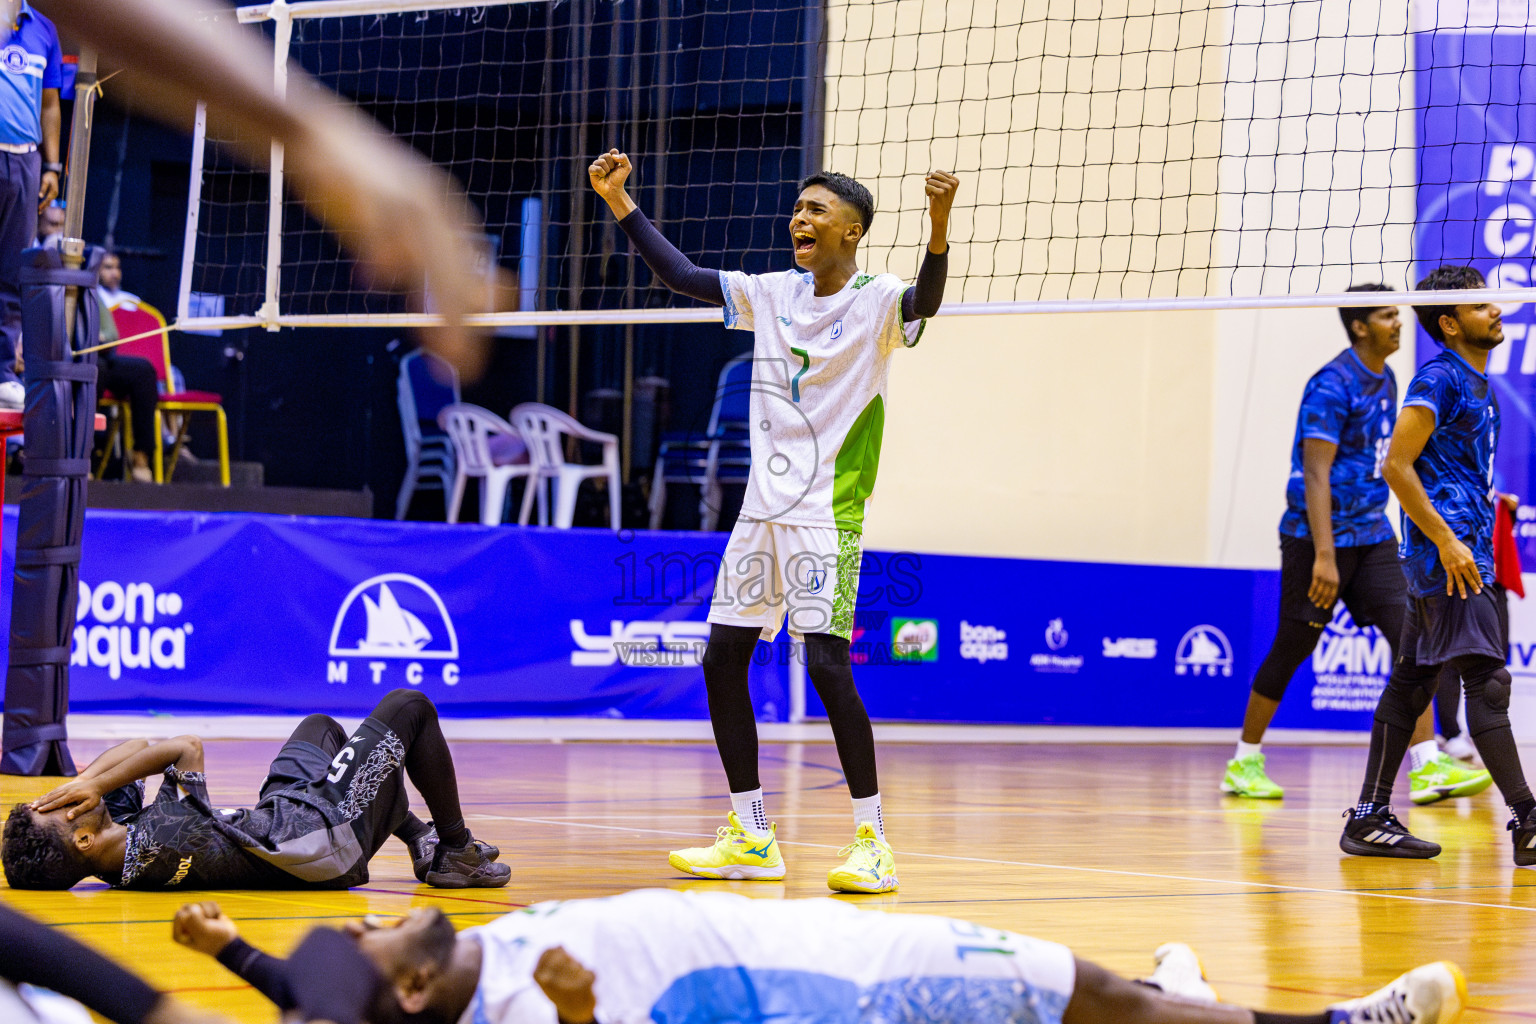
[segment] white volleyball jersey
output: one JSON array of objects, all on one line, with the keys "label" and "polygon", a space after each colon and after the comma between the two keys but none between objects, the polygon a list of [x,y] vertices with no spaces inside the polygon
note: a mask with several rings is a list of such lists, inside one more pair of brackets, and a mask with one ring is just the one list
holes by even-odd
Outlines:
[{"label": "white volleyball jersey", "polygon": [[785,525],[831,527],[862,532],[865,507],[874,485],[882,442],[889,357],[898,348],[916,346],[925,321],[902,323],[901,300],[907,286],[898,276],[854,274],[843,289],[832,296],[815,296],[813,276],[800,270],[758,275],[721,271],[725,327],[755,331],[750,427],[751,466],[741,513],[748,519]]},{"label": "white volleyball jersey", "polygon": [[927,1024],[1058,1024],[1072,991],[1076,968],[1070,951],[1059,945],[946,918],[868,911],[829,899],[761,900],[730,894],[655,889],[604,898],[539,904],[462,933],[483,947],[479,986],[459,1024],[557,1024],[556,1010],[531,977],[544,951],[559,946],[595,974],[596,1020],[604,1024],[826,1024],[833,1022],[923,1021]]}]

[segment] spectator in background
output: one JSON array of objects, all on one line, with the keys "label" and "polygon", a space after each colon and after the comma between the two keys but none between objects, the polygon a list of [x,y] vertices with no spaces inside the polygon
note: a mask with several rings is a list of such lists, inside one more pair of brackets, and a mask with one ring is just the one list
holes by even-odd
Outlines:
[{"label": "spectator in background", "polygon": [[[147,483],[154,481],[153,473],[150,467],[156,441],[155,413],[158,402],[158,373],[149,360],[137,356],[122,354],[115,347],[98,351],[98,393],[127,401],[132,433],[132,451],[124,453],[133,481]],[[101,307],[99,339],[101,343],[117,342],[119,333],[109,307],[98,288],[96,295]]]},{"label": "spectator in background", "polygon": [[55,200],[44,204],[38,216],[37,235],[32,245],[37,246],[46,244],[49,239],[58,236],[62,236],[65,219],[65,210],[59,201]]},{"label": "spectator in background", "polygon": [[[154,364],[144,358],[120,353],[118,349],[103,349],[98,354],[98,385],[101,392],[111,392],[115,398],[126,398],[129,404],[133,438],[133,451],[124,455],[129,459],[132,478],[139,482],[154,482],[150,466],[155,440],[154,415],[159,393],[159,379]],[[134,309],[142,301],[139,296],[122,290],[122,268],[119,254],[109,249],[105,254],[100,265],[96,294],[102,308],[100,341],[104,343],[117,341],[120,337],[111,311],[120,308]],[[167,431],[166,443],[174,443],[174,437]],[[191,453],[182,453],[186,459]]]},{"label": "spectator in background", "polygon": [[[153,482],[153,473],[150,467],[155,443],[154,415],[158,399],[158,377],[153,363],[140,357],[120,353],[115,349],[103,349],[98,354],[98,393],[127,400],[132,424],[132,451],[124,453],[132,479],[138,482]],[[109,252],[103,261],[102,278],[106,277],[105,267],[110,260],[113,268],[111,293],[98,286],[95,294],[101,307],[99,338],[100,343],[116,342],[120,338],[106,296],[110,294],[137,301],[137,297],[117,289],[121,282],[121,267],[116,254]],[[37,245],[57,244],[51,240],[63,234],[64,210],[51,202],[39,213]]]},{"label": "spectator in background", "polygon": [[38,224],[39,210],[58,196],[62,166],[59,161],[61,53],[53,22],[32,9],[27,0],[0,0],[0,34],[6,37],[3,57],[0,61],[0,409],[21,410],[26,393],[14,370],[21,328],[20,257]]},{"label": "spectator in background", "polygon": [[120,255],[114,251],[108,250],[104,256],[100,266],[97,291],[106,309],[114,309],[127,304],[131,309],[142,301],[138,295],[122,290],[122,269]]}]

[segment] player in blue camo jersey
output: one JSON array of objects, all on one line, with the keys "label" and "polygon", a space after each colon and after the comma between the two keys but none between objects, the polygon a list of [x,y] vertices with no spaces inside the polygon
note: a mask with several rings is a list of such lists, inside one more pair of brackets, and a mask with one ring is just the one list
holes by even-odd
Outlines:
[{"label": "player in blue camo jersey", "polygon": [[[1523,773],[1507,713],[1511,684],[1502,629],[1492,588],[1495,578],[1492,539],[1495,495],[1492,474],[1500,421],[1497,398],[1486,372],[1489,353],[1504,340],[1499,306],[1484,302],[1415,307],[1421,325],[1445,349],[1422,366],[1411,381],[1382,471],[1403,509],[1402,559],[1410,589],[1400,653],[1375,714],[1366,774],[1358,805],[1348,812],[1340,849],[1355,855],[1422,858],[1437,856],[1441,846],[1414,837],[1390,811],[1392,787],[1416,720],[1430,706],[1441,666],[1450,664],[1464,680],[1469,734],[1511,812],[1515,864],[1536,865],[1536,805]],[[1441,266],[1418,283],[1418,290],[1437,291],[1484,288],[1484,278],[1471,267]]]},{"label": "player in blue camo jersey", "polygon": [[[1397,383],[1386,359],[1400,348],[1401,321],[1396,306],[1344,306],[1339,312],[1351,345],[1307,380],[1298,416],[1287,493],[1287,508],[1279,527],[1282,560],[1280,620],[1273,645],[1254,676],[1240,739],[1219,788],[1226,793],[1254,799],[1280,799],[1284,790],[1267,776],[1261,742],[1292,676],[1316,646],[1340,598],[1359,626],[1378,625],[1395,651],[1403,620],[1405,586],[1396,551],[1396,539],[1384,511],[1390,494],[1380,470],[1396,417]],[[1433,717],[1426,712],[1414,736],[1414,799],[1420,803],[1479,792],[1491,783],[1487,773],[1468,768],[1439,753],[1433,741]],[[1371,293],[1391,290],[1383,283],[1352,286],[1350,292]]]}]

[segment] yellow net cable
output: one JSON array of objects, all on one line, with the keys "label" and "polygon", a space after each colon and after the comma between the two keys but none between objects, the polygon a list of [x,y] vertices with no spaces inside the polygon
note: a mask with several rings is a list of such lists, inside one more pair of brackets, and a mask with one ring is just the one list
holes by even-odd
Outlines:
[{"label": "yellow net cable", "polygon": [[173,324],[152,329],[138,334],[74,351],[73,355],[78,356],[112,348],[159,335],[163,335],[180,328]]}]

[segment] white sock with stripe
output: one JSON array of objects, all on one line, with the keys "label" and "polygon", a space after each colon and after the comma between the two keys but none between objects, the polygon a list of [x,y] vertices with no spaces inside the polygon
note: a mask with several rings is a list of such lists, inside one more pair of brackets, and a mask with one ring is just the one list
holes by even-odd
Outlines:
[{"label": "white sock with stripe", "polygon": [[1240,760],[1246,757],[1261,753],[1261,743],[1249,743],[1239,740],[1237,743],[1234,759]]},{"label": "white sock with stripe", "polygon": [[761,837],[767,837],[770,833],[764,806],[763,789],[760,787],[754,790],[730,795],[732,806],[743,829],[749,833]]},{"label": "white sock with stripe", "polygon": [[865,798],[856,798],[852,799],[854,824],[856,832],[860,824],[867,822],[872,825],[876,833],[877,838],[885,843],[886,839],[884,829],[880,795],[877,793],[872,796]]},{"label": "white sock with stripe", "polygon": [[1440,755],[1437,744],[1431,739],[1414,745],[1410,747],[1409,754],[1411,765],[1411,770],[1418,770]]}]

